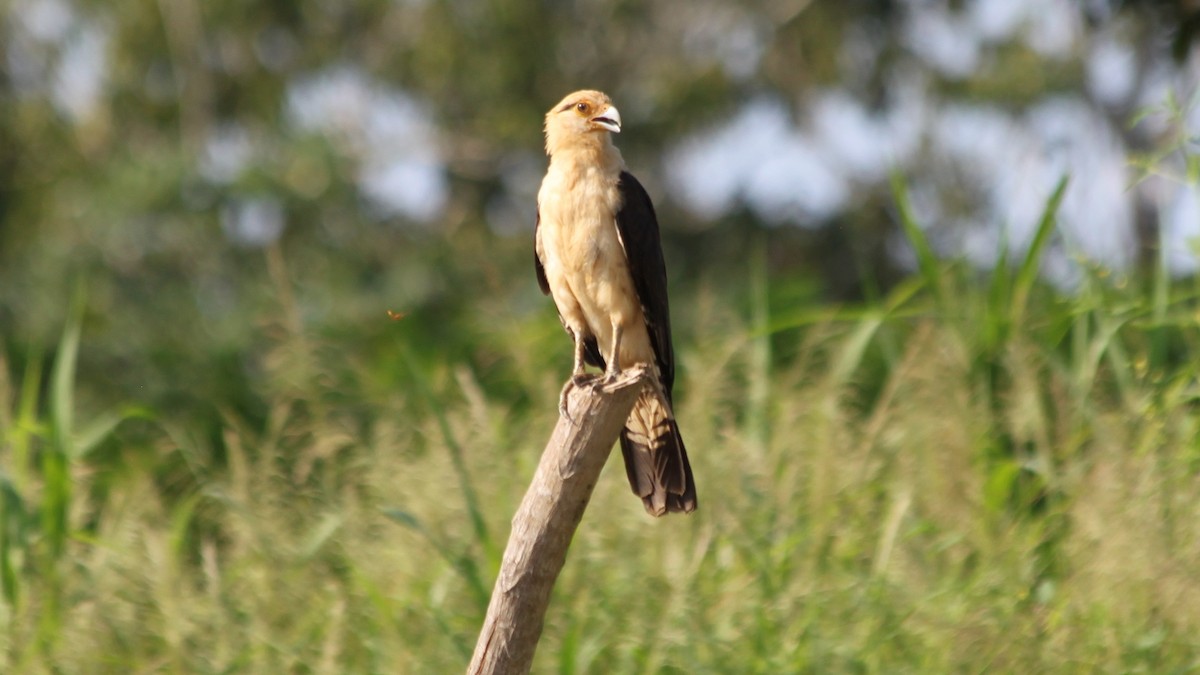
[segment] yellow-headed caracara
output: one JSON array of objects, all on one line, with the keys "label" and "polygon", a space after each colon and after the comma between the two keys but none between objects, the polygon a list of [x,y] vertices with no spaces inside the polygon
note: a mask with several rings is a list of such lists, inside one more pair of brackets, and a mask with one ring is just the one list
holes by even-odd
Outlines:
[{"label": "yellow-headed caracara", "polygon": [[552,296],[565,329],[574,341],[574,369],[559,404],[565,416],[569,387],[585,382],[585,363],[604,369],[607,381],[635,364],[647,364],[654,375],[653,383],[642,391],[619,438],[630,485],[651,515],[694,511],[697,501],[692,472],[672,410],[674,363],[669,316],[666,272],[655,213],[646,191],[626,169],[620,153],[611,140],[610,133],[619,133],[622,119],[606,94],[586,90],[570,94],[548,112],[545,118],[546,150],[551,162],[538,194],[538,218],[535,238],[537,279],[543,292]]}]

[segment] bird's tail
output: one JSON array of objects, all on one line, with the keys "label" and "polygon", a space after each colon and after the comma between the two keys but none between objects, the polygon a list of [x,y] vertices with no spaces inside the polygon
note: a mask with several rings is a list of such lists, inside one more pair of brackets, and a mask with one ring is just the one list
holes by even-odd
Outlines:
[{"label": "bird's tail", "polygon": [[674,512],[688,513],[695,510],[697,501],[693,475],[682,438],[673,415],[672,407],[660,386],[647,386],[642,390],[621,434],[620,443],[628,478],[633,492],[642,498],[646,511],[655,517]]}]

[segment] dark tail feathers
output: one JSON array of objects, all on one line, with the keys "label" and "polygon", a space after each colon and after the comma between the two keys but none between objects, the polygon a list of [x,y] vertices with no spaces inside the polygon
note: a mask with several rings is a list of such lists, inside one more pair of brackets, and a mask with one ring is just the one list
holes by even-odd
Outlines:
[{"label": "dark tail feathers", "polygon": [[620,436],[620,443],[631,488],[641,498],[648,513],[656,517],[675,512],[689,513],[695,510],[697,502],[694,480],[684,444],[670,406],[661,392],[655,387],[646,387],[640,395]]}]

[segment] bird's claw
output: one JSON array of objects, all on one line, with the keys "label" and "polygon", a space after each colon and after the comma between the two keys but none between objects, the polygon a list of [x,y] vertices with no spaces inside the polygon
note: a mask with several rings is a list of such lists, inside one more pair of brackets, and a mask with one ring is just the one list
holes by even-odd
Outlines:
[{"label": "bird's claw", "polygon": [[594,382],[598,377],[585,373],[576,373],[565,384],[561,392],[559,402],[559,415],[572,424],[577,424],[569,412],[568,402],[570,393],[575,387],[579,387]]},{"label": "bird's claw", "polygon": [[613,393],[620,390],[634,382],[646,376],[647,368],[644,364],[638,364],[615,372],[606,372],[602,380],[597,385],[600,389],[606,393]]},{"label": "bird's claw", "polygon": [[567,400],[571,384],[570,383],[565,387],[560,395],[560,398],[558,408],[560,416],[573,424],[574,422],[569,413],[568,409]]}]

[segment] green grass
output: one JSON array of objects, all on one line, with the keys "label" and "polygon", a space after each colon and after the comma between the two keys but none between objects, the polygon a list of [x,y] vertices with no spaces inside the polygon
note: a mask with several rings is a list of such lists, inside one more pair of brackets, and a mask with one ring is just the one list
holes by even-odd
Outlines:
[{"label": "green grass", "polygon": [[[898,214],[919,259],[919,272],[876,302],[857,307],[789,306],[786,279],[771,278],[752,255],[739,303],[724,287],[701,283],[677,295],[678,414],[697,475],[701,509],[691,516],[650,520],[628,489],[618,461],[610,461],[573,545],[548,616],[534,672],[597,673],[1195,672],[1200,666],[1200,428],[1197,415],[1198,288],[1157,276],[1145,286],[1093,268],[1070,294],[1042,284],[1036,274],[1046,248],[1056,242],[1054,213],[1067,183],[1053,193],[1029,250],[1007,252],[991,275],[937,259],[907,209],[903,180],[895,180]],[[259,416],[216,404],[221,422],[208,430],[139,408],[79,411],[74,363],[88,345],[82,298],[70,312],[51,366],[32,356],[18,375],[0,381],[0,673],[461,673],[475,641],[512,515],[556,418],[556,398],[571,357],[551,312],[515,313],[494,289],[466,307],[460,324],[483,347],[471,358],[445,357],[421,341],[422,315],[390,323],[381,349],[359,354],[303,324],[277,249],[271,260],[280,306],[262,362]]]}]

